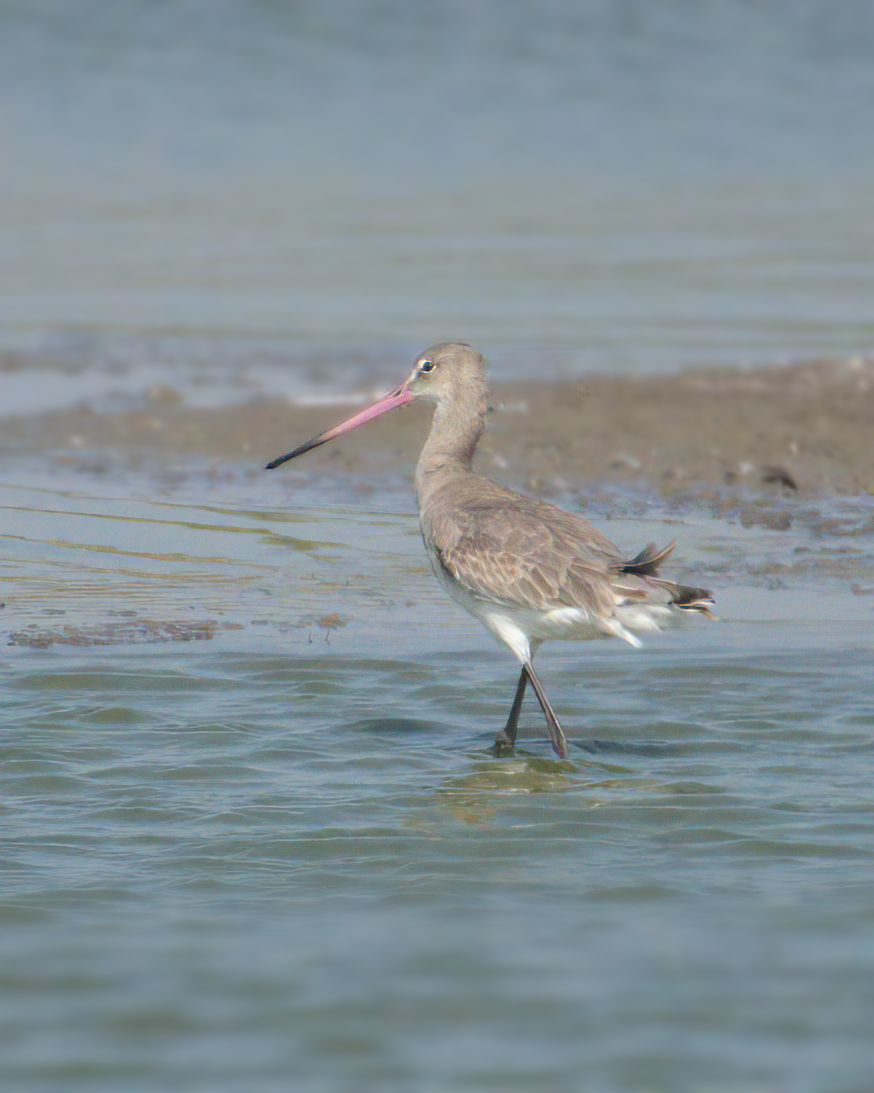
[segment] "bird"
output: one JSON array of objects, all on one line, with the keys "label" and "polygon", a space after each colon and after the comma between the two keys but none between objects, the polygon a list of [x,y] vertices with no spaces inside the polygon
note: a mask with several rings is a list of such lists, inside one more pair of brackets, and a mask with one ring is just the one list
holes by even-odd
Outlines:
[{"label": "bird", "polygon": [[516,492],[475,472],[472,461],[489,411],[489,389],[484,357],[469,343],[452,341],[434,345],[420,356],[406,381],[368,408],[265,465],[271,470],[416,399],[427,399],[435,405],[431,427],[414,472],[422,538],[435,575],[449,595],[475,617],[519,659],[521,671],[506,724],[495,734],[495,754],[513,752],[526,687],[530,682],[543,712],[553,752],[562,761],[570,756],[566,736],[533,665],[534,655],[545,640],[618,637],[636,647],[642,645],[637,633],[664,629],[674,617],[690,612],[712,617],[713,596],[709,590],[684,586],[659,576],[659,568],[673,550],[677,540],[660,549],[652,542],[630,559],[591,523],[548,502]]}]

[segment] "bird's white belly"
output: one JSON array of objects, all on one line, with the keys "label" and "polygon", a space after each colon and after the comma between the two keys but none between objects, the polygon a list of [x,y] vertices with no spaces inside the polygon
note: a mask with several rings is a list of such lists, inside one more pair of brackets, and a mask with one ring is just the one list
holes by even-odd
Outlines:
[{"label": "bird's white belly", "polygon": [[586,612],[580,609],[563,607],[547,610],[537,610],[522,608],[512,608],[475,599],[472,605],[465,604],[493,635],[510,647],[523,660],[531,648],[535,649],[545,640],[588,640],[612,636],[610,631],[596,625]]},{"label": "bird's white belly", "polygon": [[590,640],[600,638],[619,637],[637,648],[642,644],[632,631],[658,631],[666,626],[672,613],[666,604],[628,604],[622,596],[617,596],[615,612],[611,615],[594,615],[580,607],[563,606],[532,608],[497,602],[475,596],[449,576],[432,553],[429,543],[429,552],[435,574],[451,597],[477,618],[499,640],[510,647],[520,659],[526,660],[533,645],[535,650],[542,642],[549,640]]},{"label": "bird's white belly", "polygon": [[587,612],[579,608],[563,607],[542,610],[520,609],[487,605],[484,614],[488,615],[494,613],[508,618],[516,625],[525,630],[532,639],[540,641],[551,640],[586,640],[611,636],[593,621]]},{"label": "bird's white belly", "polygon": [[522,659],[526,659],[531,644],[538,645],[543,641],[556,639],[583,640],[613,636],[612,626],[597,623],[582,609],[570,607],[535,609],[505,605],[474,596],[439,570],[438,576],[447,592],[462,606],[478,619],[498,639],[509,646]]}]

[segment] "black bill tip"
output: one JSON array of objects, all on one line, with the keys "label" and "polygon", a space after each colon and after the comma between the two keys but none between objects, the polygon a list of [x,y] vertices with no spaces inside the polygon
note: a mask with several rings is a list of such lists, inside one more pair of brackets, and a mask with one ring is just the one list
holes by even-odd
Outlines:
[{"label": "black bill tip", "polygon": [[325,442],[322,434],[306,442],[290,452],[269,462],[265,467],[266,470],[274,469],[300,455],[301,455]]}]

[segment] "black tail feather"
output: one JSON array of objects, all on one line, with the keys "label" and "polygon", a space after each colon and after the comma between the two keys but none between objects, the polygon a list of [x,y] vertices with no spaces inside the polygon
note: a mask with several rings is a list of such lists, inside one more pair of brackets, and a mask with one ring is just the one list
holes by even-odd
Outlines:
[{"label": "black tail feather", "polygon": [[712,593],[708,590],[686,586],[676,585],[672,587],[673,602],[676,607],[682,610],[699,612],[709,617],[713,617],[709,609],[715,602]]},{"label": "black tail feather", "polygon": [[654,543],[650,543],[634,558],[618,567],[618,572],[633,574],[639,576],[656,576],[660,564],[668,557],[675,547],[677,540],[675,539],[660,551]]}]

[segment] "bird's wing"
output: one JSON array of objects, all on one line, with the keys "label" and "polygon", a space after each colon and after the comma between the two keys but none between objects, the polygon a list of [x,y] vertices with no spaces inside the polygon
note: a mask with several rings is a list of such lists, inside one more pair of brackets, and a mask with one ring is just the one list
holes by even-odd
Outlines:
[{"label": "bird's wing", "polygon": [[441,535],[439,524],[431,538],[439,563],[451,578],[472,595],[516,607],[539,609],[578,607],[597,615],[612,612],[616,602],[609,579],[621,563],[621,555],[608,539],[586,522],[544,503],[527,498],[522,506],[514,499],[513,507],[496,503],[468,503],[461,514],[454,512],[451,530]]}]

